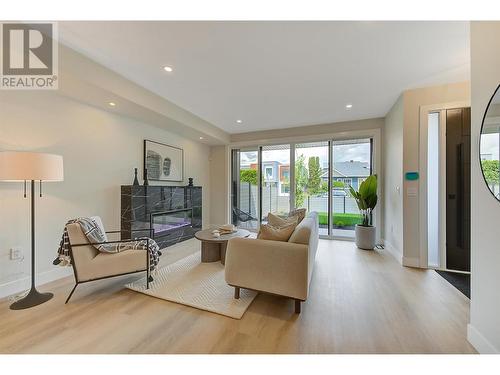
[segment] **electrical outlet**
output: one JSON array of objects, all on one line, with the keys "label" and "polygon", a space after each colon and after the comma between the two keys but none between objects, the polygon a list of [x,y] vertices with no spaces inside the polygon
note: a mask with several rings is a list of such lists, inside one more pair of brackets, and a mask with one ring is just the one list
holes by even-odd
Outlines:
[{"label": "electrical outlet", "polygon": [[13,260],[19,260],[23,258],[23,253],[22,248],[18,247],[14,247],[10,249],[10,259]]}]

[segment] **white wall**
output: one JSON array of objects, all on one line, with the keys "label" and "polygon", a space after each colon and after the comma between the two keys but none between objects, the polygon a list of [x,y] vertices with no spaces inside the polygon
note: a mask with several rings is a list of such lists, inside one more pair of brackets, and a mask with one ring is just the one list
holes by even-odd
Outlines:
[{"label": "white wall", "polygon": [[479,159],[479,137],[483,114],[489,100],[500,81],[500,22],[471,22],[471,80],[472,84],[471,143],[471,223],[472,227],[471,238],[471,279],[472,283],[471,296],[471,320],[468,330],[468,339],[480,353],[500,353],[500,299],[499,295],[500,277],[500,234],[498,228],[500,221],[500,203],[496,201],[488,190],[481,174]]},{"label": "white wall", "polygon": [[425,267],[428,265],[420,265],[420,232],[419,228],[420,218],[419,214],[420,200],[420,196],[408,194],[409,188],[415,188],[419,191],[420,180],[408,181],[404,179],[404,173],[416,171],[420,171],[420,144],[419,139],[420,117],[420,107],[425,106],[450,103],[465,102],[470,100],[470,82],[456,83],[422,88],[405,91],[403,95],[404,115],[403,146],[403,187],[402,191],[403,199],[403,207],[404,239],[403,262],[405,265],[418,267],[420,266]]},{"label": "white wall", "polygon": [[[65,182],[44,184],[44,198],[36,198],[37,210],[37,271],[40,275],[40,281],[46,281],[68,273],[69,269],[62,270],[52,265],[64,225],[68,219],[90,215],[101,215],[107,228],[118,229],[120,225],[120,185],[132,184],[134,167],[138,167],[142,177],[143,149],[143,139],[149,139],[182,147],[185,154],[184,178],[194,177],[195,185],[203,186],[203,219],[205,226],[209,221],[209,147],[176,134],[137,121],[86,105],[48,91],[1,91],[0,96],[0,150],[27,150],[56,153],[64,156]],[[19,291],[28,286],[30,242],[29,201],[22,196],[22,183],[0,182],[0,296]],[[19,245],[24,251],[25,259],[22,263],[9,260],[9,248]]]},{"label": "white wall", "polygon": [[214,146],[210,148],[210,204],[210,224],[224,224],[227,222],[226,215],[228,207],[228,194],[230,193],[228,190],[228,167],[230,163],[227,153],[226,146]]},{"label": "white wall", "polygon": [[384,181],[384,230],[383,235],[386,248],[400,261],[402,260],[403,248],[403,201],[401,192],[403,181],[403,128],[404,126],[403,95],[401,95],[386,116],[383,133],[383,155],[384,173],[383,177]]}]

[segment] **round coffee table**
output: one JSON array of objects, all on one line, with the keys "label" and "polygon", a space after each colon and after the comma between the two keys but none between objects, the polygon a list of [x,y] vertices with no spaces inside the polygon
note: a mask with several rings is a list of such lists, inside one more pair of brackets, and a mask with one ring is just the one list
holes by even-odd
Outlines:
[{"label": "round coffee table", "polygon": [[219,261],[224,265],[228,239],[240,237],[243,238],[250,236],[250,232],[244,229],[237,229],[237,231],[229,234],[225,234],[218,237],[213,236],[212,232],[216,227],[213,228],[195,232],[195,238],[201,241],[201,262],[206,263]]}]

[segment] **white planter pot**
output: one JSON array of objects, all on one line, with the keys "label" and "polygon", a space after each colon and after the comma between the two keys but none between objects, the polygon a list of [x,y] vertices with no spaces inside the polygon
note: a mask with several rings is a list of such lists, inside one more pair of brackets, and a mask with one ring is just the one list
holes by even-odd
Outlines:
[{"label": "white planter pot", "polygon": [[355,225],[355,242],[357,247],[361,249],[368,250],[373,250],[376,244],[375,242],[376,234],[376,230],[374,226],[365,227],[367,226]]}]

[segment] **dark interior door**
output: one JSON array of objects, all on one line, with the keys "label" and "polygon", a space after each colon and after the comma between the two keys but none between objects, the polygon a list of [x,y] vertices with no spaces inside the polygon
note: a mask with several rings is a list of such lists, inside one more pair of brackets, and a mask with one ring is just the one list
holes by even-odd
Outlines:
[{"label": "dark interior door", "polygon": [[446,111],[446,192],[447,196],[446,209],[446,265],[448,269],[470,271],[470,108],[459,108]]}]

